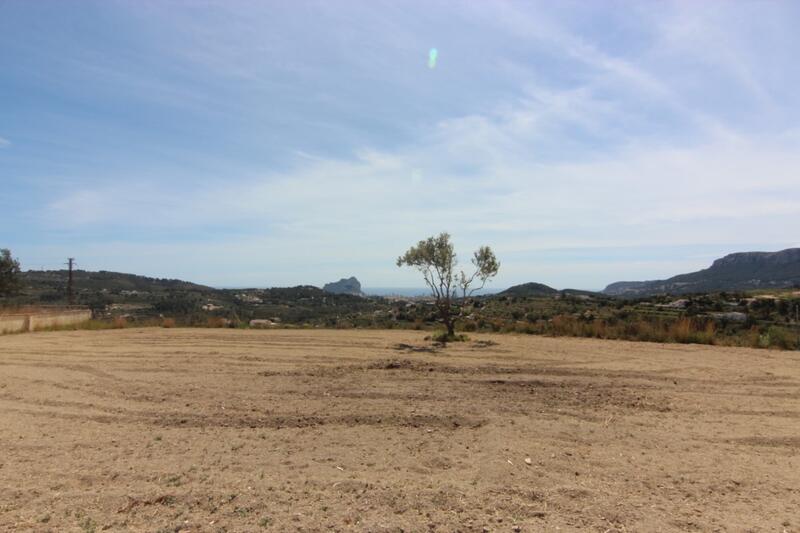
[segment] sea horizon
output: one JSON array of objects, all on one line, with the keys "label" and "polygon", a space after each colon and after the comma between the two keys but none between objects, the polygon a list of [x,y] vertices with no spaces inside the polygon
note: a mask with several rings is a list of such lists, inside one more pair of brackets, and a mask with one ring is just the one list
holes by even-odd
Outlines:
[{"label": "sea horizon", "polygon": [[[372,296],[397,296],[416,297],[430,295],[432,291],[428,288],[422,287],[362,287],[362,291],[365,295]],[[503,291],[506,288],[485,288],[475,292],[474,295],[482,295],[495,294]]]}]

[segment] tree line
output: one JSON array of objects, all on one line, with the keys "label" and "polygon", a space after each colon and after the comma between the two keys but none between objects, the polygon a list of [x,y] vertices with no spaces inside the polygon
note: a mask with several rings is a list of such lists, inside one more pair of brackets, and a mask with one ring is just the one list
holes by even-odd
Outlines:
[{"label": "tree line", "polygon": [[20,264],[18,260],[12,257],[10,250],[6,249],[0,249],[0,297],[12,296],[18,294],[21,288],[21,273]]}]

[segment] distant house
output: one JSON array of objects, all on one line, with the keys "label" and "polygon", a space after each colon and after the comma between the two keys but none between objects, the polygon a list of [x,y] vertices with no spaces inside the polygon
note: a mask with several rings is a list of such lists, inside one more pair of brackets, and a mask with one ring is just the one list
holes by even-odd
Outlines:
[{"label": "distant house", "polygon": [[249,303],[258,304],[263,303],[263,299],[254,294],[246,293],[240,293],[235,295],[238,300],[245,303]]},{"label": "distant house", "polygon": [[719,312],[717,313],[711,313],[711,316],[716,319],[723,320],[727,320],[737,322],[745,322],[747,319],[747,314],[740,312]]},{"label": "distant house", "polygon": [[682,309],[687,307],[690,303],[688,299],[679,299],[669,303],[663,304],[657,304],[656,307],[665,308]]},{"label": "distant house", "polygon": [[279,325],[272,320],[266,319],[254,319],[249,322],[250,327],[255,328],[273,327]]}]

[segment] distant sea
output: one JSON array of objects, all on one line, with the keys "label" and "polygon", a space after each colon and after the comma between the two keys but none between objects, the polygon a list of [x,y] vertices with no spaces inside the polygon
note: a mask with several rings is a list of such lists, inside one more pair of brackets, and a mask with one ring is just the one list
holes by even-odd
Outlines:
[{"label": "distant sea", "polygon": [[[397,296],[408,297],[427,296],[431,294],[430,289],[426,288],[379,287],[368,288],[362,287],[362,292],[368,296]],[[487,295],[502,292],[505,288],[486,288],[480,291],[476,291],[473,295]],[[236,290],[256,290],[263,289],[263,287],[224,286],[218,286],[217,289]]]},{"label": "distant sea", "polygon": [[[388,287],[369,287],[363,288],[362,286],[362,290],[366,295],[375,296],[396,296],[413,297],[430,295],[431,293],[430,289],[426,288],[410,288]],[[494,294],[502,291],[504,288],[486,288],[480,291],[476,291],[475,295],[481,295]]]}]

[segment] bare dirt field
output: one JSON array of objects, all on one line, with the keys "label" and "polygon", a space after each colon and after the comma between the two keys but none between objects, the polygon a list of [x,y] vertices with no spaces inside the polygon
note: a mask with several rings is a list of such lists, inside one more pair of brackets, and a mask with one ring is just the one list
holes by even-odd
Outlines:
[{"label": "bare dirt field", "polygon": [[131,329],[110,331],[37,333],[0,337],[0,531],[231,531],[800,531],[800,353],[520,336],[475,336],[473,341],[429,352],[422,332],[368,331]]}]

